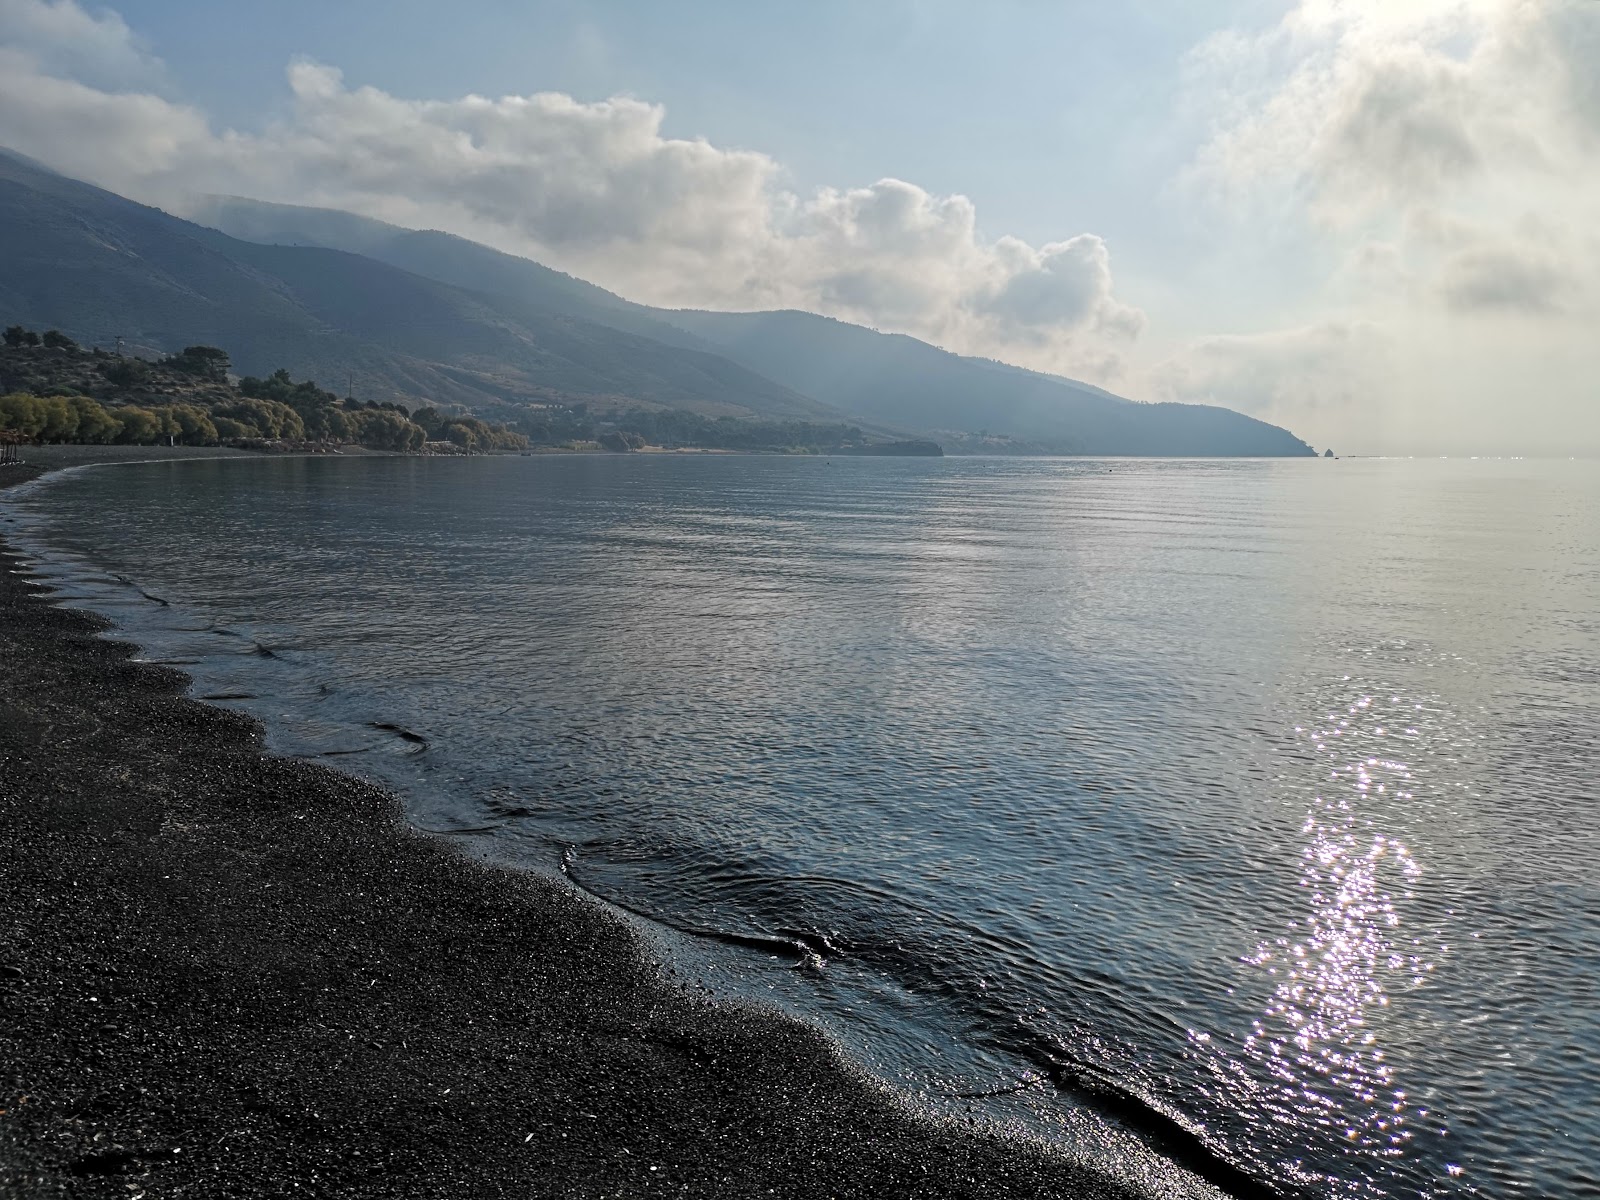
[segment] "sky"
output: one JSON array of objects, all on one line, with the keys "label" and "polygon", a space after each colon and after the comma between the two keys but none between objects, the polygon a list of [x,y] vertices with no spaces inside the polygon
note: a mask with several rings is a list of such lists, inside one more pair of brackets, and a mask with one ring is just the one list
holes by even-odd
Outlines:
[{"label": "sky", "polygon": [[0,0],[0,142],[60,170],[179,213],[208,192],[342,208],[413,227],[448,230],[550,264],[647,303],[727,309],[797,307],[1090,382],[1135,399],[1217,403],[1266,418],[1339,453],[1600,455],[1600,10],[1600,0],[1131,0],[1117,5],[1037,0],[822,0],[804,5],[480,0],[283,0],[264,6],[178,0]]}]

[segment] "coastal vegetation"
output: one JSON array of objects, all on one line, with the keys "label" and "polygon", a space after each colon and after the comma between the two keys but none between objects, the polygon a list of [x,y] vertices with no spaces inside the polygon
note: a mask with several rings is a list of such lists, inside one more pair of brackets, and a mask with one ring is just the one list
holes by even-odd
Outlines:
[{"label": "coastal vegetation", "polygon": [[286,447],[350,445],[395,452],[418,452],[430,448],[458,453],[526,450],[526,436],[467,415],[447,415],[425,405],[414,414],[399,403],[342,399],[308,379],[297,381],[283,368],[264,378],[245,376],[235,382],[226,350],[198,344],[155,360],[83,348],[56,330],[39,333],[15,324],[0,334],[0,430],[39,442],[211,445]]},{"label": "coastal vegetation", "polygon": [[0,430],[37,442],[210,445],[289,448],[355,446],[385,451],[464,454],[564,450],[631,452],[650,448],[798,454],[939,454],[934,443],[886,443],[850,423],[709,416],[683,409],[606,407],[525,400],[496,406],[497,423],[446,404],[424,404],[412,409],[398,402],[342,398],[311,380],[297,380],[283,367],[263,377],[233,375],[229,354],[218,346],[192,345],[166,356],[147,358],[82,347],[55,329],[42,334],[15,324],[4,330],[0,358]]},{"label": "coastal vegetation", "polygon": [[[516,427],[533,445],[544,447],[594,447],[616,452],[631,452],[650,447],[669,450],[695,449],[750,453],[819,454],[854,453],[877,453],[880,443],[854,424],[791,420],[764,420],[725,416],[708,416],[680,409],[634,409],[615,412],[593,412],[585,403],[570,406],[544,405],[515,421]],[[927,442],[922,453],[940,454],[938,446]]]}]

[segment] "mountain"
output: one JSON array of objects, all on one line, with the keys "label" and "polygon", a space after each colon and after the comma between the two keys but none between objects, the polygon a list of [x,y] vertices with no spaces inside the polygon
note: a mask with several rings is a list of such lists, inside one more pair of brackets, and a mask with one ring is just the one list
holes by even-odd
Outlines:
[{"label": "mountain", "polygon": [[1169,403],[1141,405],[1092,386],[988,360],[955,355],[905,335],[885,334],[805,312],[721,313],[680,310],[669,318],[741,364],[867,421],[914,428],[937,437],[985,431],[1059,452],[1161,456],[1299,456],[1313,454],[1311,448],[1283,429],[1222,407]]},{"label": "mountain", "polygon": [[703,415],[838,420],[834,410],[709,351],[658,341],[552,307],[529,304],[504,294],[467,290],[357,254],[314,246],[265,245],[240,240],[53,173],[17,156],[0,153],[0,313],[6,321],[58,328],[83,343],[109,345],[121,336],[133,350],[172,351],[196,342],[224,346],[241,372],[264,375],[281,366],[340,388],[353,376],[361,398],[457,404],[478,410],[502,411],[508,403],[548,401],[686,409]]},{"label": "mountain", "polygon": [[238,239],[265,244],[323,247],[359,254],[436,281],[513,300],[527,311],[575,317],[689,349],[711,351],[711,346],[645,306],[636,304],[593,284],[525,258],[511,255],[445,232],[413,230],[339,211],[280,204],[226,196],[201,197],[188,211],[192,219]]},{"label": "mountain", "polygon": [[688,349],[719,353],[754,372],[871,425],[932,435],[958,445],[984,446],[985,438],[1052,452],[1143,455],[1309,455],[1311,448],[1283,429],[1224,408],[1200,405],[1135,403],[1088,384],[987,360],[951,354],[908,336],[883,333],[802,311],[726,313],[648,308],[548,267],[447,234],[408,230],[346,213],[224,197],[209,197],[195,211],[196,218],[246,240],[328,246],[360,253],[442,282],[508,297],[533,311],[562,312]]},{"label": "mountain", "polygon": [[341,212],[212,197],[195,212],[206,224],[183,221],[0,151],[0,318],[59,328],[82,342],[108,345],[120,334],[133,349],[170,351],[195,342],[226,346],[240,371],[263,375],[280,366],[337,388],[352,379],[361,398],[456,404],[503,419],[526,403],[588,403],[596,409],[680,409],[704,415],[835,422],[846,418],[878,431],[928,435],[959,448],[1134,455],[1307,455],[1311,448],[1281,428],[1214,406],[1134,403],[1083,383],[943,351],[925,343],[802,312],[722,313],[652,309],[542,265],[444,233],[408,230]]}]

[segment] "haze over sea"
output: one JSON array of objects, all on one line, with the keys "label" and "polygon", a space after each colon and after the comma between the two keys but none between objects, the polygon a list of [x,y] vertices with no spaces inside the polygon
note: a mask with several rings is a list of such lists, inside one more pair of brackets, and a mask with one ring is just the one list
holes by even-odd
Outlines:
[{"label": "haze over sea", "polygon": [[290,459],[136,465],[56,476],[12,503],[13,532],[64,580],[68,598],[108,613],[154,657],[183,664],[200,695],[240,704],[265,719],[271,745],[384,780],[402,793],[412,821],[504,861],[568,873],[580,886],[674,928],[719,935],[733,946],[663,935],[679,966],[723,990],[769,998],[823,1022],[858,1059],[944,1114],[1001,1121],[1116,1161],[1134,1136],[1226,1183],[1228,1162],[1287,1194],[1314,1196],[1590,1195],[1600,1151],[1600,889],[1600,467],[1588,462],[923,460],[621,455],[485,459]]}]

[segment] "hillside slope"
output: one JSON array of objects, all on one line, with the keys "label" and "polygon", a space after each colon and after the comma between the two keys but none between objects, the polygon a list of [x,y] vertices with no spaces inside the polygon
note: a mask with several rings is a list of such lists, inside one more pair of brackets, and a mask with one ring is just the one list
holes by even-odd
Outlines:
[{"label": "hillside slope", "polygon": [[[202,202],[195,215],[237,237],[268,242],[329,246],[354,251],[444,282],[506,297],[527,311],[562,312],[681,347],[720,354],[765,377],[874,426],[922,432],[956,444],[1007,446],[1067,453],[1150,455],[1309,455],[1310,447],[1283,429],[1219,406],[1134,403],[1090,385],[986,360],[957,356],[905,335],[885,335],[856,325],[804,312],[722,313],[652,309],[537,263],[442,233],[412,231],[345,213],[214,196]],[[997,435],[989,444],[978,433]]]},{"label": "hillside slope", "polygon": [[594,284],[537,263],[444,232],[409,229],[340,211],[271,203],[236,197],[211,196],[198,199],[188,211],[195,221],[245,241],[267,244],[322,247],[355,253],[452,286],[503,297],[519,305],[522,311],[561,315],[588,320],[673,345],[708,351],[711,345],[660,316],[656,310],[629,301]]},{"label": "hillside slope", "polygon": [[1067,453],[1164,456],[1303,456],[1314,451],[1283,428],[1216,406],[1134,403],[1098,388],[996,362],[956,355],[903,335],[886,334],[805,312],[721,313],[680,310],[668,318],[747,367],[825,401],[861,419],[913,427],[933,435],[984,431]]},{"label": "hillside slope", "polygon": [[834,419],[833,410],[713,353],[671,345],[506,296],[475,293],[357,255],[314,247],[266,246],[234,239],[0,153],[0,313],[7,321],[60,329],[84,344],[109,346],[120,336],[131,350],[168,352],[196,342],[227,346],[240,371],[263,375],[280,366],[342,388],[352,377],[362,398],[459,404],[478,409],[525,401],[680,408],[709,415]]}]

